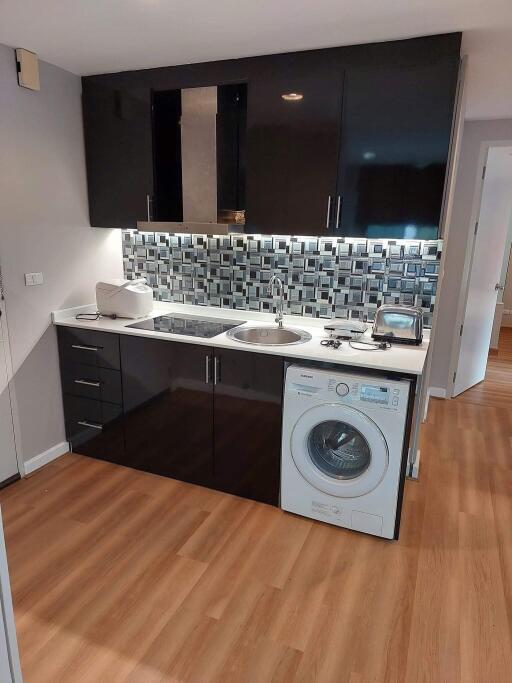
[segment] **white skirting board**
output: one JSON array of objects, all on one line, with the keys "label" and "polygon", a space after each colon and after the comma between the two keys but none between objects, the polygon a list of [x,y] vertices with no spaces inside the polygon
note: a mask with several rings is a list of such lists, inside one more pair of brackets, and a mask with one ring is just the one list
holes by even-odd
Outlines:
[{"label": "white skirting board", "polygon": [[420,455],[420,450],[418,450],[416,456],[415,463],[408,463],[408,471],[406,475],[408,479],[417,480],[419,479]]},{"label": "white skirting board", "polygon": [[442,387],[430,387],[428,391],[428,393],[430,397],[446,399],[447,396],[446,389]]},{"label": "white skirting board", "polygon": [[69,442],[65,441],[59,443],[47,450],[30,459],[24,463],[24,474],[27,475],[33,472],[61,456],[69,451]]}]

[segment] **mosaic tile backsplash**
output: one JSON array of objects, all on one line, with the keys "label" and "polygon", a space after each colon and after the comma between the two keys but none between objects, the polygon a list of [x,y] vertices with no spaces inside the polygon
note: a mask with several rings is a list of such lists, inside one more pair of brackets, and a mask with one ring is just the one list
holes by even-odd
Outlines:
[{"label": "mosaic tile backsplash", "polygon": [[238,235],[218,236],[139,232],[123,231],[123,254],[124,272],[127,279],[146,278],[156,300],[267,312],[275,311],[275,301],[267,294],[267,283],[272,275],[278,275],[284,283],[285,313],[320,318],[347,318],[372,322],[377,308],[383,303],[397,303],[420,306],[424,311],[424,325],[431,326],[438,280],[442,241],[384,240],[370,240],[355,238],[327,238],[256,235]]}]

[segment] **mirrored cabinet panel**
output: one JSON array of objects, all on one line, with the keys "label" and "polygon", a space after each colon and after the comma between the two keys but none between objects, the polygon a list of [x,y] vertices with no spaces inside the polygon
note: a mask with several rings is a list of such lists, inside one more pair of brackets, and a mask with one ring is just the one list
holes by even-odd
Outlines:
[{"label": "mirrored cabinet panel", "polygon": [[229,84],[225,85],[154,91],[152,95],[153,135],[154,191],[148,201],[148,221],[176,223],[221,224],[245,224],[245,201],[247,84]]}]

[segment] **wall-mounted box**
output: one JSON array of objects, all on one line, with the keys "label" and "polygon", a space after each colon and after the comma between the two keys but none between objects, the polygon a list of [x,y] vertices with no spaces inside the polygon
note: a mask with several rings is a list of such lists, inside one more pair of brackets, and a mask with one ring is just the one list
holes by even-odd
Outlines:
[{"label": "wall-mounted box", "polygon": [[16,57],[18,76],[18,82],[20,86],[33,90],[38,91],[40,90],[39,68],[37,54],[21,48],[16,48]]}]

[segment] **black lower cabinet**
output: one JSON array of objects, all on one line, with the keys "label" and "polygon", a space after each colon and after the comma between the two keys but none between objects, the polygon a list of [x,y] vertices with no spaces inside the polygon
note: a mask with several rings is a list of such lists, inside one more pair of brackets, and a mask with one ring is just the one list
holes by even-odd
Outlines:
[{"label": "black lower cabinet", "polygon": [[283,360],[279,357],[243,351],[215,349],[215,368],[216,382],[214,392],[214,482],[215,488],[240,496],[275,505],[279,504],[281,433],[281,417],[283,374]]},{"label": "black lower cabinet", "polygon": [[126,451],[125,465],[184,481],[203,485],[244,497],[276,505],[279,501],[283,362],[281,358],[248,352],[216,349],[206,346],[121,336],[121,355]]},{"label": "black lower cabinet", "polygon": [[[103,339],[91,330],[69,330],[59,338],[66,433],[74,452],[275,505],[279,504],[283,361],[281,357],[244,351],[218,349],[209,346],[106,333]],[[103,350],[111,346],[113,350],[109,356]],[[117,348],[116,364],[110,361]]]},{"label": "black lower cabinet", "polygon": [[99,331],[65,327],[59,327],[58,334],[60,364],[66,434],[74,452],[120,464],[124,464],[124,438],[122,412],[122,395],[119,348],[119,335]]},{"label": "black lower cabinet", "polygon": [[213,385],[209,374],[211,348],[185,343],[177,343],[121,335],[121,354],[126,455],[125,464],[132,467],[189,482],[211,486],[213,471],[212,441],[213,437]]}]

